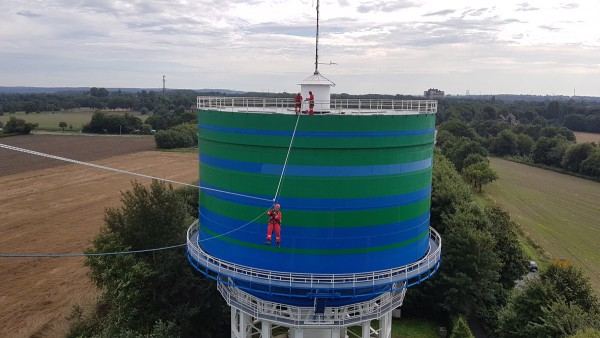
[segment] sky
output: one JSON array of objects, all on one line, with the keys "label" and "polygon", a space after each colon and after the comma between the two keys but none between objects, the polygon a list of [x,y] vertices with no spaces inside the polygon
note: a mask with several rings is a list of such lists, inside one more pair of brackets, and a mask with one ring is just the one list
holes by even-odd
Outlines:
[{"label": "sky", "polygon": [[[42,0],[0,0],[0,86],[140,88],[161,88],[164,74],[167,88],[188,89],[214,88],[263,92],[298,92],[300,82],[315,71],[316,0]],[[600,0],[564,1],[462,0],[452,1],[430,0],[320,0],[319,24],[319,72],[336,84],[331,93],[422,95],[428,88],[437,88],[453,95],[510,94],[600,96]]]}]

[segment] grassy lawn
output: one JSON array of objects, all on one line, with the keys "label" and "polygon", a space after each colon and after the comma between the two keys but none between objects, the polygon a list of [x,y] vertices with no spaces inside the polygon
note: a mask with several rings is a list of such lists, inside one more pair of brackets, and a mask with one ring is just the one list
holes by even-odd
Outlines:
[{"label": "grassy lawn", "polygon": [[[0,116],[0,121],[6,123],[12,115],[29,123],[38,123],[38,130],[55,131],[62,131],[62,128],[58,128],[59,122],[63,121],[67,123],[67,127],[65,131],[75,131],[77,132],[82,129],[83,125],[90,122],[94,110],[82,109],[75,109],[70,111],[52,112],[45,112],[25,114],[24,112],[17,112],[13,114],[4,113],[4,116]],[[143,116],[138,112],[108,111],[103,111],[107,114],[114,115],[121,115],[128,113],[131,115],[136,116],[144,121],[147,117],[147,115]],[[72,130],[68,126],[73,126]]]},{"label": "grassy lawn", "polygon": [[404,338],[435,338],[439,337],[438,331],[439,327],[435,323],[427,321],[421,319],[409,318],[403,318],[401,319],[394,319],[392,329],[392,337],[397,338],[401,337]]},{"label": "grassy lawn", "polygon": [[558,258],[568,259],[574,265],[583,269],[590,280],[594,289],[600,295],[600,183],[496,158],[491,158],[491,166],[498,172],[500,179],[484,187],[485,198],[500,204],[511,214],[511,218],[519,224],[524,234],[523,244],[527,253],[543,264]]},{"label": "grassy lawn", "polygon": [[[393,319],[392,326],[392,338],[438,338],[439,336],[438,332],[439,328],[434,322],[416,318],[404,318],[400,319]],[[360,327],[350,327],[348,337],[352,338],[361,336],[361,331]],[[373,321],[371,324],[374,329],[378,328],[378,321]]]}]

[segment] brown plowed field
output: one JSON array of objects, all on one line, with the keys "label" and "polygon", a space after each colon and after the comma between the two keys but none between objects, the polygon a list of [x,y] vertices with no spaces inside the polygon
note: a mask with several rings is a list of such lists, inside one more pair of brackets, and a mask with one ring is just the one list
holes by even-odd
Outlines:
[{"label": "brown plowed field", "polygon": [[[149,179],[89,167],[16,152],[0,148],[0,253],[83,253],[102,225],[105,207],[120,207],[121,191],[130,190],[133,179],[148,185]],[[81,257],[71,258],[0,258],[0,337],[63,337],[69,326],[66,318],[75,304],[88,309],[99,293],[89,280]],[[186,183],[197,181],[198,170],[197,155],[193,153],[168,153],[152,151],[154,144],[153,138],[33,135],[0,139],[0,143],[93,163],[105,166]]]}]

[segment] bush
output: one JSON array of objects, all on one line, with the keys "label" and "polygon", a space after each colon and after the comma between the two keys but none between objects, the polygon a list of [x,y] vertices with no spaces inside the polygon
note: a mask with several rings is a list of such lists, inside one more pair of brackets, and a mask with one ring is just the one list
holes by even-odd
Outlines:
[{"label": "bush", "polygon": [[155,141],[158,149],[163,149],[186,148],[195,146],[196,142],[194,137],[188,133],[183,132],[174,130],[167,130],[165,131],[158,131],[155,135]]},{"label": "bush", "polygon": [[3,129],[5,133],[28,134],[32,131],[36,129],[38,125],[33,123],[26,123],[25,120],[19,119],[13,116],[7,121],[7,122]]}]

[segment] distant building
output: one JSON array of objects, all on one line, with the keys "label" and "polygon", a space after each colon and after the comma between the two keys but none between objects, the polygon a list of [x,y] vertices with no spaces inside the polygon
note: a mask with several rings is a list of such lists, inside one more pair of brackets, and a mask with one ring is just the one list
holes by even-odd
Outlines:
[{"label": "distant building", "polygon": [[432,100],[439,99],[443,98],[445,94],[444,92],[434,88],[431,88],[424,92],[425,99]]}]

